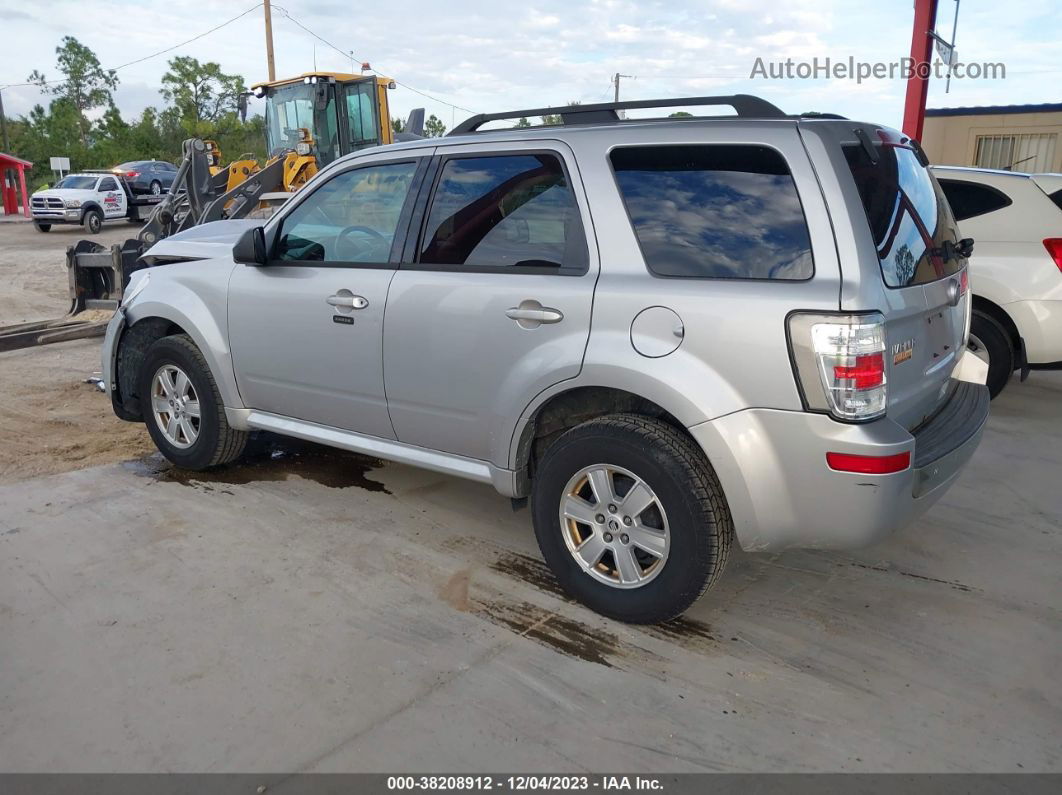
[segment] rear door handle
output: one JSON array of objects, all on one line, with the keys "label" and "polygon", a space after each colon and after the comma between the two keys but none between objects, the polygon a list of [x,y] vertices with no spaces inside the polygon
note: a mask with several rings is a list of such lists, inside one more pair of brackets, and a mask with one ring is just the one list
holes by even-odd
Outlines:
[{"label": "rear door handle", "polygon": [[348,294],[333,294],[326,299],[326,303],[331,306],[336,307],[356,309],[365,309],[368,305],[368,301],[363,296]]},{"label": "rear door handle", "polygon": [[536,328],[540,325],[557,323],[563,320],[563,313],[556,309],[542,306],[538,301],[530,300],[525,300],[517,307],[508,308],[505,313],[508,318],[517,321],[522,328]]}]

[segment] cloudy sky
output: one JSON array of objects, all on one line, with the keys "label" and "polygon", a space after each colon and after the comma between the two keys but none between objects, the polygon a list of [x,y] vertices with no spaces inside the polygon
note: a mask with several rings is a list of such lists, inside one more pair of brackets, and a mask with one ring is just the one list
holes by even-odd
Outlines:
[{"label": "cloudy sky", "polygon": [[[820,110],[900,126],[904,88],[903,80],[749,80],[754,62],[825,58],[891,62],[909,54],[913,0],[882,0],[872,3],[832,0],[539,0],[392,0],[364,5],[336,0],[279,0],[273,5],[277,77],[318,68],[349,72],[353,58],[436,99],[427,99],[402,86],[391,93],[392,115],[403,116],[413,107],[424,106],[450,126],[468,113],[565,103],[602,101],[611,97],[610,75],[622,72],[621,95],[630,99],[746,92],[762,95],[789,112]],[[256,6],[238,21],[161,56],[121,69],[116,101],[123,113],[135,115],[147,106],[163,104],[157,88],[168,58],[180,54],[218,62],[225,71],[243,74],[249,84],[266,78],[262,12],[253,0],[39,0],[0,0],[0,86],[8,116],[24,114],[41,98],[36,88],[20,85],[34,68],[55,77],[54,49],[63,35],[73,35],[96,51],[104,67],[112,68],[184,42]],[[962,0],[957,41],[961,61],[1005,63],[1006,80],[953,80],[948,95],[941,79],[930,86],[929,107],[1062,101],[1062,72],[1057,53],[1062,26],[1057,0],[1018,0],[1003,7],[994,0]],[[938,31],[950,37],[955,0],[940,0]],[[293,19],[337,47],[338,52],[300,28]]]}]

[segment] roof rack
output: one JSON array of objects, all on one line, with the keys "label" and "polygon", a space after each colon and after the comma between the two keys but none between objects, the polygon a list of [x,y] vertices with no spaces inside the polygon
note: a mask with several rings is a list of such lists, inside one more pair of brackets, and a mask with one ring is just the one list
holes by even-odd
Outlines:
[{"label": "roof rack", "polygon": [[771,103],[754,95],[737,94],[721,96],[692,97],[652,100],[641,100],[508,111],[499,113],[478,114],[457,125],[448,135],[454,135],[475,132],[484,124],[491,121],[536,116],[559,115],[563,125],[612,123],[620,121],[618,110],[691,106],[728,106],[734,108],[738,118],[776,119],[788,118],[787,114]]}]

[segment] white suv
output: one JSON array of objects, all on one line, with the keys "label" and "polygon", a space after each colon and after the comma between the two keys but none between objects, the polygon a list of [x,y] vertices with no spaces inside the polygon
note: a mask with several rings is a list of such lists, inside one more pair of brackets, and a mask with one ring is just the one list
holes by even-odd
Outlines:
[{"label": "white suv", "polygon": [[1062,174],[1030,174],[971,168],[936,166],[932,168],[948,199],[963,236],[974,238],[975,246],[970,265],[973,311],[969,348],[989,365],[988,385],[993,398],[1003,389],[1013,371],[1021,369],[1023,381],[1029,369],[1062,367]]}]

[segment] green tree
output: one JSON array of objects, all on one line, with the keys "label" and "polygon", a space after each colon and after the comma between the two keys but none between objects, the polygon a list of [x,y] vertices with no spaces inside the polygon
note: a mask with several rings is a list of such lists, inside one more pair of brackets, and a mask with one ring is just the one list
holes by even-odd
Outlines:
[{"label": "green tree", "polygon": [[424,133],[425,137],[441,137],[445,134],[447,129],[443,122],[434,114],[431,114],[425,122],[424,127]]},{"label": "green tree", "polygon": [[677,111],[669,114],[669,118],[692,118],[692,114],[688,112],[682,111]]},{"label": "green tree", "polygon": [[[540,117],[542,124],[548,126],[559,125],[563,123],[562,115],[558,114],[549,114]],[[577,100],[572,100],[567,103],[566,107],[575,107],[581,104],[581,102]]]},{"label": "green tree", "polygon": [[163,76],[160,94],[177,109],[182,124],[189,133],[195,135],[204,132],[203,124],[207,123],[206,131],[216,132],[217,127],[225,129],[235,127],[238,98],[246,89],[242,76],[222,73],[220,65],[214,62],[200,63],[197,59],[186,56],[178,56],[169,61],[168,70]]},{"label": "green tree", "polygon": [[395,117],[391,117],[391,124],[392,130],[395,134],[403,132],[405,128],[405,124],[403,120]]},{"label": "green tree", "polygon": [[27,79],[38,85],[43,92],[64,100],[77,112],[77,126],[81,147],[88,147],[87,135],[91,125],[86,115],[89,110],[113,104],[112,92],[119,82],[113,70],[103,70],[94,52],[71,36],[64,36],[56,50],[57,59],[56,66],[65,79],[49,82],[43,73],[34,70]]},{"label": "green tree", "polygon": [[529,120],[525,117],[521,117],[515,126],[517,128],[526,128],[531,126]]}]

